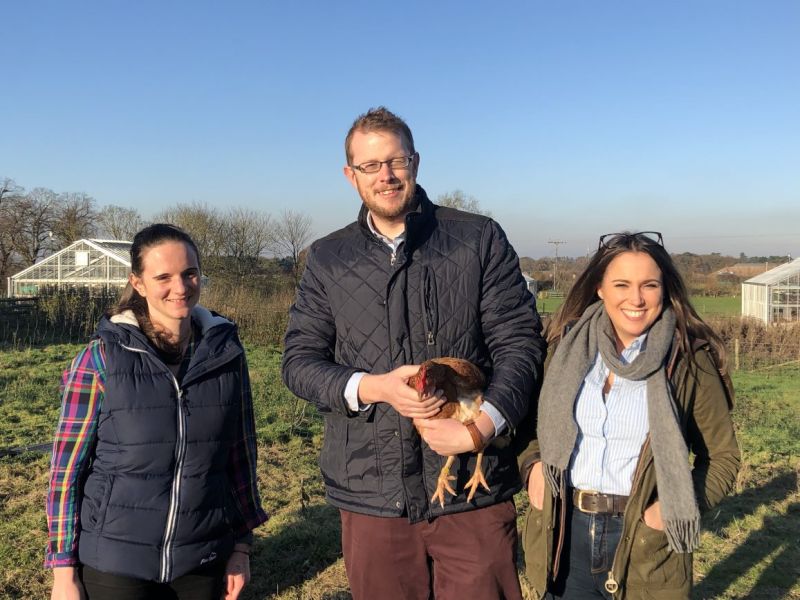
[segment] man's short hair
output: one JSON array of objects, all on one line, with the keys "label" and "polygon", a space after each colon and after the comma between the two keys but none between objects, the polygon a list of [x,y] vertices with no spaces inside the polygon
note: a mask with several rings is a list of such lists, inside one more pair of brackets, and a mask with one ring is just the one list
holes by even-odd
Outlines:
[{"label": "man's short hair", "polygon": [[347,134],[345,141],[345,148],[347,164],[351,164],[352,157],[350,149],[352,138],[355,132],[359,131],[363,133],[381,131],[389,131],[394,133],[404,139],[409,150],[412,154],[415,152],[413,136],[409,127],[402,119],[381,105],[380,107],[375,108],[371,108],[365,113],[356,118]]}]

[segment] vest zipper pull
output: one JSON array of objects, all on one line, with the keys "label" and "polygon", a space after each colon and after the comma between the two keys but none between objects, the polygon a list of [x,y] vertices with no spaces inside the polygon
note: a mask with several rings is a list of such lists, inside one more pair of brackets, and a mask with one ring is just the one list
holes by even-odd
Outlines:
[{"label": "vest zipper pull", "polygon": [[391,254],[390,261],[390,265],[393,266],[395,265],[396,261],[396,251],[393,250]]},{"label": "vest zipper pull", "polygon": [[179,406],[184,409],[187,415],[187,416],[191,414],[189,409],[188,402],[185,397],[183,390],[179,390],[179,397],[178,395]]},{"label": "vest zipper pull", "polygon": [[427,346],[431,346],[435,345],[435,340],[434,335],[432,331],[428,331],[427,336]]}]

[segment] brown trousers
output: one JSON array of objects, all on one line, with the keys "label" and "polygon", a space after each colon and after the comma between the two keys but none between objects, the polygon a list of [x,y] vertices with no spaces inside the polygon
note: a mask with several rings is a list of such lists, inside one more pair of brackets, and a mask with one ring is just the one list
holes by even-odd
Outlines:
[{"label": "brown trousers", "polygon": [[341,510],[343,553],[353,600],[522,600],[516,565],[517,534],[516,527],[516,510],[512,500],[485,508],[438,517],[432,521],[410,524],[406,517],[395,518],[377,517]]}]

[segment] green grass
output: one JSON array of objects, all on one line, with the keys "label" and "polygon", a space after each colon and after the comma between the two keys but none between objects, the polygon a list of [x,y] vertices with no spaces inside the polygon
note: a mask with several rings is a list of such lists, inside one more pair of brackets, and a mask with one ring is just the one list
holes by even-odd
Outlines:
[{"label": "green grass", "polygon": [[734,380],[737,396],[734,417],[743,458],[736,494],[730,497],[706,518],[701,548],[696,557],[695,564],[698,582],[695,598],[751,598],[755,599],[800,598],[800,494],[798,490],[798,472],[800,465],[800,367],[796,364],[774,369],[735,373]]},{"label": "green grass", "polygon": [[705,296],[693,296],[690,300],[695,308],[701,316],[705,317],[716,316],[737,316],[741,315],[741,297],[719,296],[720,297]]},{"label": "green grass", "polygon": [[[734,416],[744,459],[736,492],[705,518],[700,550],[695,556],[696,598],[736,599],[741,598],[800,598],[800,551],[800,500],[796,477],[800,464],[800,366],[792,365],[735,375],[737,398]],[[317,463],[322,437],[321,421],[313,408],[293,397],[279,382],[279,355],[275,349],[248,347],[259,441],[259,486],[264,504],[272,516],[268,523],[257,530],[252,562],[253,580],[243,595],[244,599],[308,600],[342,600],[350,598],[339,546],[338,512],[325,504]],[[44,508],[49,457],[37,454],[0,458],[0,540],[0,598],[49,598],[50,574],[41,567],[46,539]],[[61,372],[80,346],[60,345],[35,350],[0,352],[0,414],[5,422],[2,447],[39,443],[50,439],[58,416],[58,384]],[[525,503],[519,495],[518,507]]]}]

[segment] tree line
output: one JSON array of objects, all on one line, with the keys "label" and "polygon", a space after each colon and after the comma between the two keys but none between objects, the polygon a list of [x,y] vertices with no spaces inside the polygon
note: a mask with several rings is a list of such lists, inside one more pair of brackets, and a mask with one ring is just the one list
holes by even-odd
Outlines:
[{"label": "tree line", "polygon": [[267,274],[287,276],[296,286],[302,270],[303,251],[311,240],[312,217],[298,211],[284,209],[278,217],[255,209],[236,207],[220,210],[201,203],[177,204],[147,218],[133,208],[111,205],[99,207],[95,199],[84,193],[58,193],[46,188],[38,187],[27,191],[9,178],[0,180],[0,282],[78,239],[93,238],[130,241],[138,230],[149,223],[168,222],[185,229],[197,243],[204,271],[207,275],[224,280],[252,278]]}]

